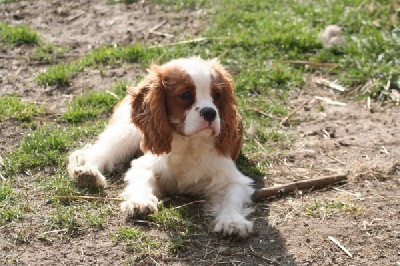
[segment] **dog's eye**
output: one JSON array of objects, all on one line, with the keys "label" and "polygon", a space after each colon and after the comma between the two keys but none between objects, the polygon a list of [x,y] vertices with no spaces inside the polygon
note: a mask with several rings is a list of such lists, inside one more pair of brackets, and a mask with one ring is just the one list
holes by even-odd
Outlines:
[{"label": "dog's eye", "polygon": [[214,95],[214,101],[216,101],[220,99],[221,95],[221,93],[220,92],[216,92]]},{"label": "dog's eye", "polygon": [[181,93],[181,98],[187,100],[191,100],[192,98],[192,94],[188,91],[184,92],[182,95]]}]

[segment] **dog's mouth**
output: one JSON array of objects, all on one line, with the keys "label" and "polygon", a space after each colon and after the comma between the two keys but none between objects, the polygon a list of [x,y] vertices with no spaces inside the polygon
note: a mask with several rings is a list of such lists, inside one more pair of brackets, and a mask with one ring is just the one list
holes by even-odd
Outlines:
[{"label": "dog's mouth", "polygon": [[219,135],[219,131],[217,126],[215,122],[211,122],[205,121],[199,126],[198,130],[196,130],[195,135],[198,132],[207,132],[211,135],[215,136]]}]

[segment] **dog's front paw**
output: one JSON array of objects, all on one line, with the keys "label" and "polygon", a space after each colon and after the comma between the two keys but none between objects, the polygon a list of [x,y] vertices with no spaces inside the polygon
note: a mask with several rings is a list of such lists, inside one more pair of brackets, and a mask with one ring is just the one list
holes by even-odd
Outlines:
[{"label": "dog's front paw", "polygon": [[214,232],[219,232],[223,234],[224,235],[237,235],[240,237],[244,238],[248,236],[253,230],[253,223],[245,218],[245,217],[239,214],[235,214],[231,215],[221,215],[216,219],[216,223],[214,228]]},{"label": "dog's front paw", "polygon": [[129,199],[121,203],[121,209],[124,214],[128,217],[136,216],[139,215],[145,215],[150,214],[157,211],[158,209],[158,201],[157,197],[153,196],[148,196],[150,197],[134,199]]},{"label": "dog's front paw", "polygon": [[77,185],[85,187],[106,187],[107,183],[105,177],[96,169],[91,168],[86,166],[81,166],[83,167],[78,167],[72,171],[72,175],[73,179],[77,184]]}]

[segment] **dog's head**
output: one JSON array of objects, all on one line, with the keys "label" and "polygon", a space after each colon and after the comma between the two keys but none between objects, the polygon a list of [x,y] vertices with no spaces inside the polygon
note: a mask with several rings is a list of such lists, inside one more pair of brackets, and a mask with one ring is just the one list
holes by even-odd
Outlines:
[{"label": "dog's head", "polygon": [[221,154],[236,159],[240,149],[242,131],[240,117],[236,109],[236,102],[234,96],[234,90],[231,76],[217,59],[205,60],[198,57],[187,58],[174,60],[160,66],[153,64],[148,74],[138,86],[130,89],[129,92],[132,96],[132,122],[144,133],[140,149],[157,154],[167,153],[171,151],[171,144],[174,131],[183,136],[191,136],[203,131],[215,137],[215,146]]}]

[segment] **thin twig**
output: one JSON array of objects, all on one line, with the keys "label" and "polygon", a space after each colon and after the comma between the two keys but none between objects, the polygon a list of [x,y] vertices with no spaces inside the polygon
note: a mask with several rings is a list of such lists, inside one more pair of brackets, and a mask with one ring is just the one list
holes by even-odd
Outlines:
[{"label": "thin twig", "polygon": [[168,22],[165,20],[160,23],[156,25],[150,29],[149,30],[150,33],[154,31],[155,31],[162,26]]},{"label": "thin twig", "polygon": [[152,31],[148,33],[150,34],[162,36],[169,38],[173,38],[175,36],[172,34],[166,33],[158,31]]},{"label": "thin twig", "polygon": [[256,253],[251,244],[249,244],[249,248],[252,254],[261,259],[269,263],[272,263],[276,265],[282,265],[279,262],[274,259],[271,259],[257,253]]},{"label": "thin twig", "polygon": [[185,204],[174,207],[173,208],[173,209],[177,209],[190,205],[198,203],[202,203],[206,201],[207,200],[198,200],[190,202],[189,202]]},{"label": "thin twig", "polygon": [[380,151],[382,153],[386,153],[384,154],[389,155],[389,151],[387,150],[385,146],[382,145]]},{"label": "thin twig", "polygon": [[43,235],[54,233],[66,232],[69,230],[67,229],[62,229],[58,230],[55,230],[44,232]]},{"label": "thin twig", "polygon": [[321,153],[324,155],[337,162],[343,165],[347,165],[348,164],[334,157],[324,153]]},{"label": "thin twig", "polygon": [[256,108],[248,108],[251,110],[259,114],[267,117],[273,119],[277,119],[275,120],[281,119],[277,117],[262,111]]},{"label": "thin twig", "polygon": [[332,89],[338,90],[338,91],[342,92],[346,91],[346,88],[340,85],[328,80],[321,78],[317,78],[313,79],[313,81],[318,84],[326,86]]},{"label": "thin twig", "polygon": [[212,40],[219,40],[228,39],[231,37],[214,37],[210,38],[204,37],[198,37],[200,38],[190,39],[192,40],[181,41],[173,43],[169,43],[165,44],[151,46],[148,48],[159,48],[173,46],[188,44],[194,43],[207,41]]},{"label": "thin twig", "polygon": [[295,61],[287,60],[289,61],[284,61],[282,62],[287,63],[299,65],[306,65],[316,67],[332,67],[334,68],[339,66],[339,65],[335,63],[325,62],[320,62],[302,61]]},{"label": "thin twig", "polygon": [[313,97],[316,99],[324,102],[331,105],[344,106],[346,106],[346,103],[335,101],[332,100],[328,98],[317,96]]},{"label": "thin twig", "polygon": [[255,138],[254,139],[255,143],[266,153],[268,153],[268,151],[264,148],[266,147],[263,147],[261,143]]},{"label": "thin twig", "polygon": [[105,91],[105,92],[110,95],[116,98],[117,99],[121,98],[119,97],[117,97],[119,96],[114,93],[108,90]]},{"label": "thin twig", "polygon": [[54,196],[53,198],[57,199],[70,200],[90,200],[107,201],[116,201],[121,202],[125,200],[121,198],[106,197],[88,196],[78,196],[70,195],[68,196]]},{"label": "thin twig", "polygon": [[338,240],[331,236],[328,236],[328,239],[332,241],[334,243],[348,255],[349,257],[353,257],[351,253],[348,251],[349,250],[345,248]]},{"label": "thin twig", "polygon": [[283,125],[285,125],[299,110],[309,103],[310,100],[308,100],[306,101],[297,108],[290,113],[283,119],[282,120],[280,124]]},{"label": "thin twig", "polygon": [[276,186],[269,188],[265,188],[259,189],[255,191],[252,197],[254,201],[257,201],[268,198],[282,195],[287,194],[299,190],[307,190],[324,188],[330,185],[347,180],[347,174],[338,174],[336,175],[328,176],[314,179],[306,180],[290,183],[284,185]]}]

